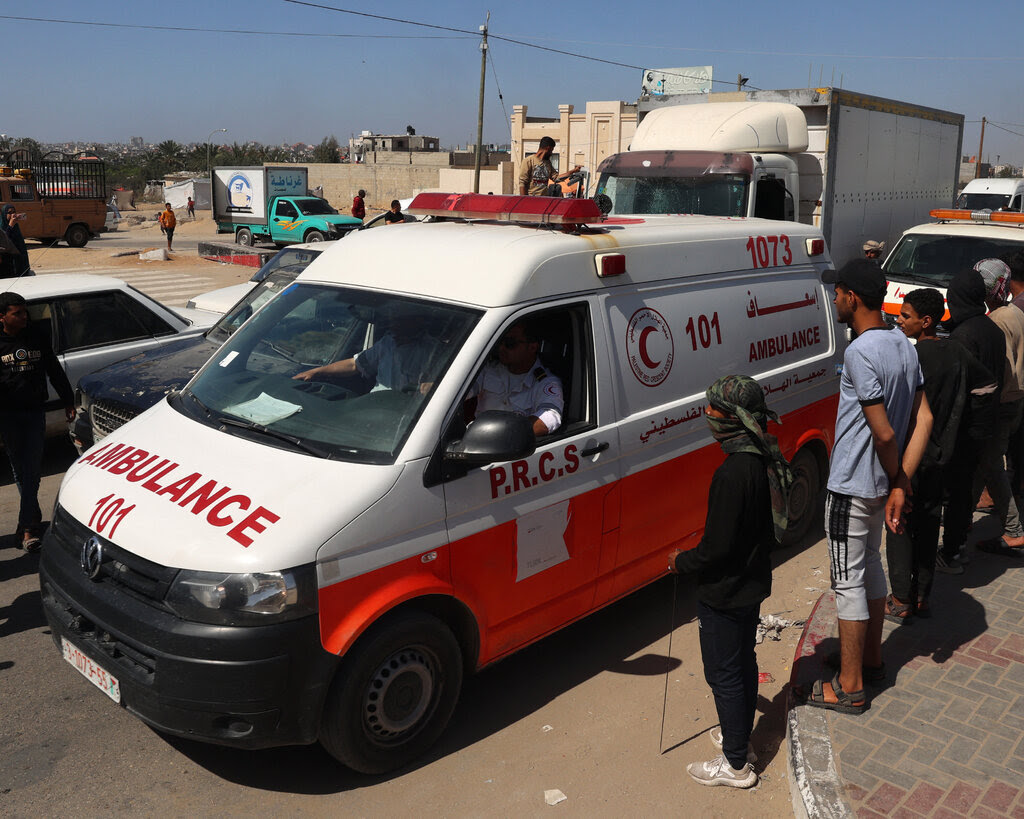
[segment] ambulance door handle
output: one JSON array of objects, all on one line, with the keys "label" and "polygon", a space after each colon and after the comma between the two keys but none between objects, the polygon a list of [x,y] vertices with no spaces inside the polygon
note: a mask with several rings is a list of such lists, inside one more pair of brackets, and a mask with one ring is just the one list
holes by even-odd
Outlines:
[{"label": "ambulance door handle", "polygon": [[608,449],[610,444],[607,442],[603,442],[585,449],[580,452],[582,457],[587,457],[598,454]]}]

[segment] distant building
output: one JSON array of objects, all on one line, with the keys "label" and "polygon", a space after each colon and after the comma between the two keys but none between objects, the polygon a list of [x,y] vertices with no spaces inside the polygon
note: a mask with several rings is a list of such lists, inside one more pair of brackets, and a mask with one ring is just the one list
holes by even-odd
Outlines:
[{"label": "distant building", "polygon": [[362,131],[360,136],[349,139],[349,155],[354,158],[377,152],[437,152],[439,148],[439,139],[434,136],[417,135],[410,126],[405,134],[396,135],[374,134],[369,131]]},{"label": "distant building", "polygon": [[139,136],[134,136],[130,137],[130,146],[134,148],[140,149],[144,147],[144,141],[143,137]]}]

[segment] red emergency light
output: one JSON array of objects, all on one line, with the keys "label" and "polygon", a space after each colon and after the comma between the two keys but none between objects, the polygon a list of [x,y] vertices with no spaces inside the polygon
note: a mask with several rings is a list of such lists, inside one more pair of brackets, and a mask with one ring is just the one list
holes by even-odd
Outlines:
[{"label": "red emergency light", "polygon": [[1024,214],[998,211],[974,211],[958,209],[932,209],[930,214],[933,218],[943,220],[957,220],[983,222],[992,222],[1014,224],[1024,224]]},{"label": "red emergency light", "polygon": [[417,216],[435,216],[451,218],[477,219],[540,224],[584,224],[604,221],[604,217],[594,200],[535,196],[443,193],[422,193],[417,195],[406,211]]}]

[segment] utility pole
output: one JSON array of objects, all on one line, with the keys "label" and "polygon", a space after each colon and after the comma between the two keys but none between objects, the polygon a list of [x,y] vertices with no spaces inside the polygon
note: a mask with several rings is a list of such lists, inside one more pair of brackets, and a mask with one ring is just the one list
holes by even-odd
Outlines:
[{"label": "utility pole", "polygon": [[489,14],[488,10],[484,26],[479,27],[482,34],[482,41],[480,46],[481,54],[481,68],[479,92],[477,138],[474,167],[474,193],[479,193],[479,186],[482,150],[486,68],[488,42],[487,41],[488,34]]},{"label": "utility pole", "polygon": [[980,173],[981,169],[985,127],[986,119],[983,115],[981,122],[981,131],[980,140],[976,164],[976,169],[975,178],[980,178]]}]

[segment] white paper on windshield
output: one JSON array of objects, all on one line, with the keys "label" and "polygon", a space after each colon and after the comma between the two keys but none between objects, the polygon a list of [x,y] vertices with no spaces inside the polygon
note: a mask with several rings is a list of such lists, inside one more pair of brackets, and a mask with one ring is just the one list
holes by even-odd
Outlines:
[{"label": "white paper on windshield", "polygon": [[516,583],[569,559],[569,555],[564,538],[570,518],[569,509],[569,499],[560,503],[531,512],[517,519],[516,524],[517,573]]},{"label": "white paper on windshield", "polygon": [[265,426],[289,417],[302,409],[301,405],[290,403],[273,397],[262,392],[258,397],[235,405],[225,407],[225,412]]},{"label": "white paper on windshield", "polygon": [[238,354],[237,351],[232,351],[227,354],[219,364],[219,366],[223,367],[227,367],[235,358]]}]

